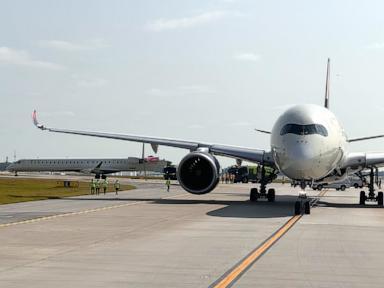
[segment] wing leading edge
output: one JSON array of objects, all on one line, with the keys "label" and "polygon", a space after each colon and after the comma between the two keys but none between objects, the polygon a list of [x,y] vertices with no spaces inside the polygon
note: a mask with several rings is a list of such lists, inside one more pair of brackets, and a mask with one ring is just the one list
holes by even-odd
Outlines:
[{"label": "wing leading edge", "polygon": [[38,122],[36,110],[35,110],[32,115],[34,125],[41,130],[46,130],[50,132],[62,133],[95,137],[112,139],[136,142],[151,144],[156,153],[158,145],[165,146],[186,149],[194,151],[201,149],[217,155],[249,161],[274,166],[274,162],[270,152],[251,148],[226,145],[205,143],[201,142],[189,141],[165,138],[152,137],[135,135],[107,133],[103,132],[81,131],[76,130],[52,128],[44,126]]}]

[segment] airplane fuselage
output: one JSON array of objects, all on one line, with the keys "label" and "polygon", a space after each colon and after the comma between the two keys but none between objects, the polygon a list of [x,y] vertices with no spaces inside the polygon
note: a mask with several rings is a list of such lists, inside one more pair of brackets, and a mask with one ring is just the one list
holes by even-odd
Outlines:
[{"label": "airplane fuselage", "polygon": [[[22,159],[10,164],[7,168],[8,171],[13,172],[39,172],[43,171],[58,172],[65,172],[69,171],[98,174],[106,174],[124,171],[140,171],[144,169],[143,159],[132,157],[116,159],[118,158],[107,159]],[[146,162],[145,167],[148,171],[162,172],[162,169],[167,165],[167,161],[163,160],[160,160],[155,162]]]},{"label": "airplane fuselage", "polygon": [[271,134],[271,150],[276,164],[280,171],[288,177],[297,180],[306,180],[310,181],[324,178],[339,167],[344,158],[347,153],[347,137],[342,127],[333,113],[321,106],[306,104],[308,105],[298,105],[289,109],[280,116],[273,127]]}]

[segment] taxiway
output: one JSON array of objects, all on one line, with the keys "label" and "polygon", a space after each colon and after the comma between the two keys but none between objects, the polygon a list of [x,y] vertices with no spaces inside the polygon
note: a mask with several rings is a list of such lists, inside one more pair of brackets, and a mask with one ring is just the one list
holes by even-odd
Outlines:
[{"label": "taxiway", "polygon": [[[136,182],[138,189],[122,192],[117,196],[112,193],[97,196],[93,195],[5,205],[0,207],[0,287],[219,287],[220,281],[232,271],[253,251],[258,249],[293,217],[293,206],[298,190],[288,185],[276,184],[277,198],[275,203],[261,202],[251,204],[248,200],[251,184],[221,184],[211,193],[200,196],[188,194],[174,184],[168,194],[163,183],[149,182]],[[384,236],[384,209],[371,204],[364,207],[357,205],[359,190],[348,189],[344,191],[329,191],[322,193],[310,215],[304,215],[272,245],[262,252],[255,262],[248,266],[229,284],[236,287],[382,287],[384,275],[381,271],[384,264],[384,249],[382,243]],[[317,196],[319,191],[310,191],[310,195]]]}]

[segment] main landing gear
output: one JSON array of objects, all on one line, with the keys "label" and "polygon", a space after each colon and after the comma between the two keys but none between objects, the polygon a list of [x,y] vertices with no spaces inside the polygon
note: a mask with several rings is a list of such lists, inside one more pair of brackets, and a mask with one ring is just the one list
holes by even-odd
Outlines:
[{"label": "main landing gear", "polygon": [[268,189],[267,194],[266,191],[266,187],[262,188],[261,186],[260,189],[260,193],[257,188],[251,188],[250,195],[250,200],[251,202],[255,202],[259,200],[257,199],[267,199],[269,203],[270,202],[274,202],[275,200],[275,189],[272,188]]},{"label": "main landing gear", "polygon": [[[366,203],[366,201],[373,201],[371,202],[377,201],[377,205],[379,206],[383,206],[383,192],[381,192],[381,191],[377,193],[377,197],[375,194],[374,184],[375,180],[374,178],[375,178],[374,168],[371,168],[370,174],[370,178],[369,185],[368,184],[369,192],[367,196],[365,192],[366,191],[361,191],[360,194],[360,199],[359,204],[361,205],[365,205]],[[376,170],[376,179],[378,174]]]},{"label": "main landing gear", "polygon": [[276,176],[275,171],[274,171],[267,176],[265,172],[265,169],[263,165],[261,172],[260,189],[259,191],[257,188],[251,188],[250,193],[250,200],[251,202],[255,202],[259,199],[267,199],[269,203],[270,202],[274,202],[275,200],[275,189],[271,188],[267,191],[266,186],[267,184],[273,180]]},{"label": "main landing gear", "polygon": [[308,199],[305,191],[306,183],[307,182],[302,181],[300,184],[301,189],[302,189],[299,193],[299,198],[295,203],[295,215],[308,214],[310,214],[310,203],[309,199]]}]

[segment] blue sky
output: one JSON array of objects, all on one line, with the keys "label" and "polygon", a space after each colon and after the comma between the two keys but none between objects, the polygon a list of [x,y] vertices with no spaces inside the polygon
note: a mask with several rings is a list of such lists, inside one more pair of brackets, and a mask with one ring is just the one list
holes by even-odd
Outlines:
[{"label": "blue sky", "polygon": [[[384,16],[384,4],[380,1],[249,1],[236,0],[176,1],[1,1],[0,20],[0,95],[2,112],[0,116],[1,145],[0,161],[17,151],[18,158],[37,157],[123,157],[140,155],[141,144],[40,132],[32,126],[30,118],[32,110],[36,108],[39,112],[40,121],[56,127],[139,134],[205,141],[268,149],[269,136],[255,133],[252,128],[271,129],[278,116],[289,106],[298,103],[323,104],[326,59],[331,56],[331,110],[337,115],[350,137],[384,133],[382,122],[384,111]],[[384,139],[352,144],[351,151],[384,151]],[[182,150],[161,147],[159,156],[178,161],[186,152]],[[221,160],[225,165],[234,163],[234,160]]]}]

